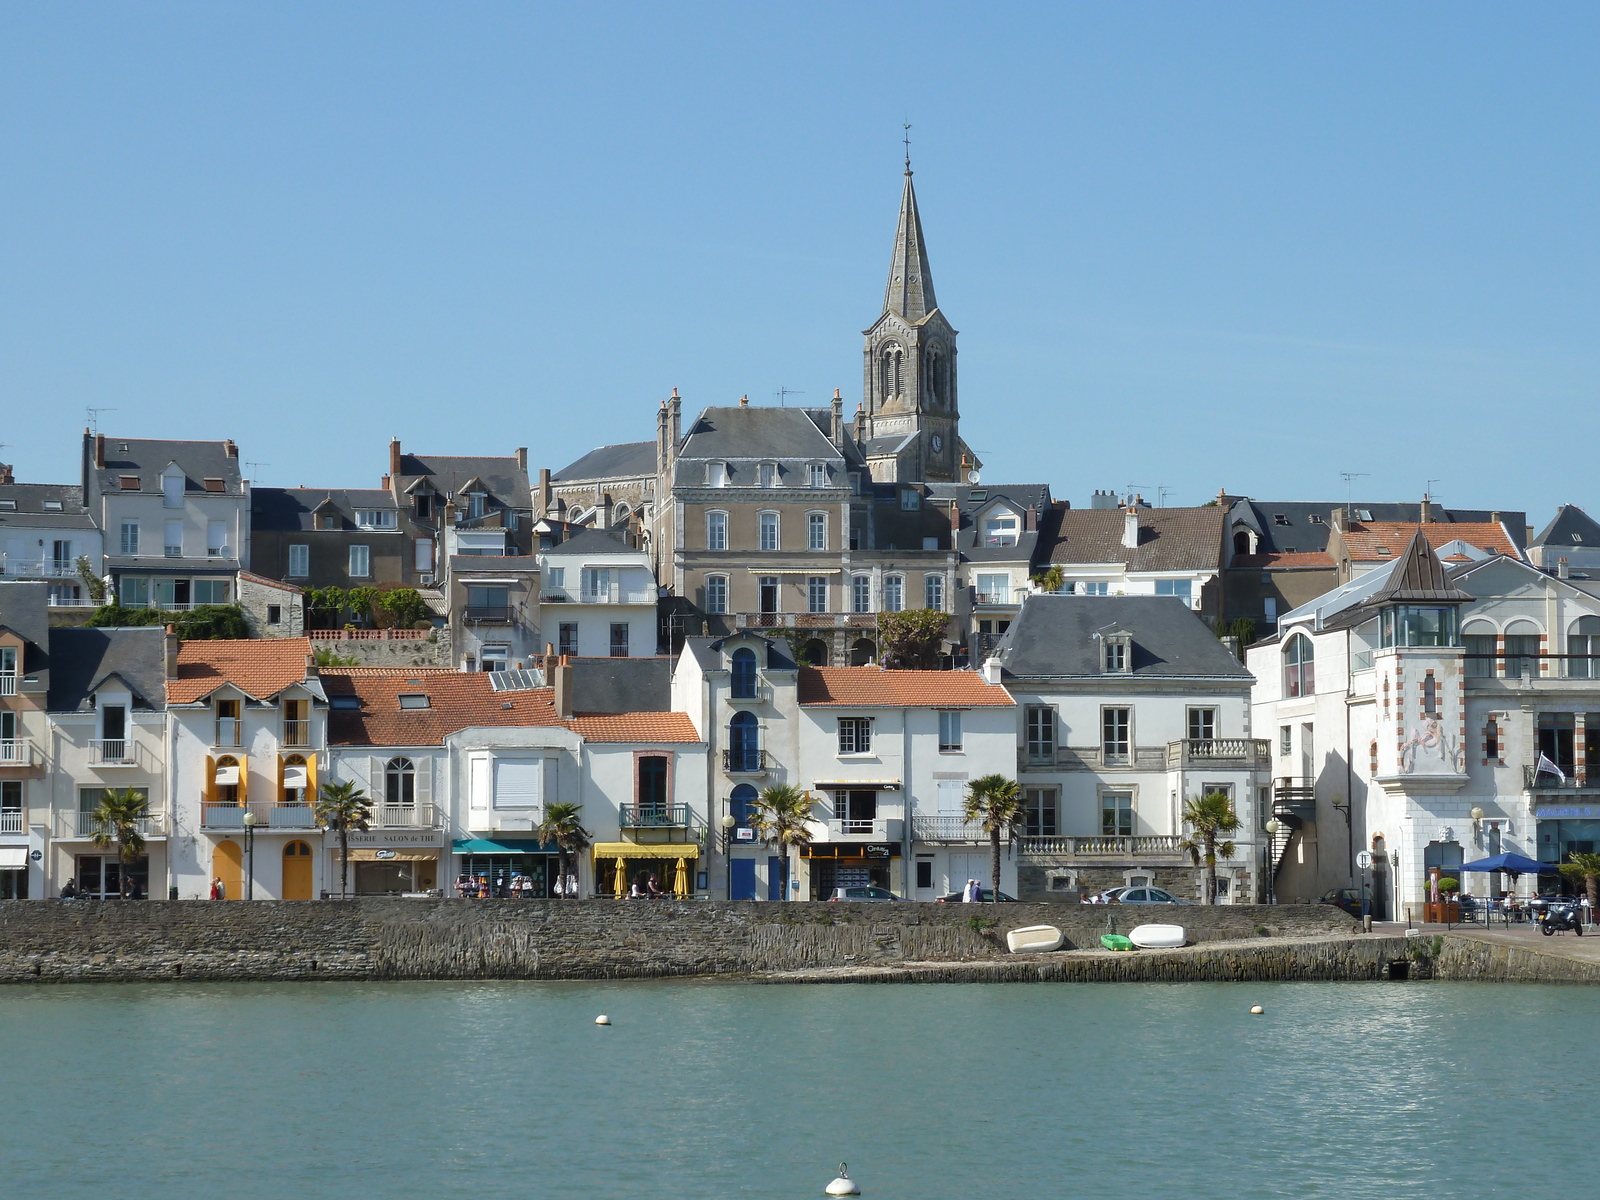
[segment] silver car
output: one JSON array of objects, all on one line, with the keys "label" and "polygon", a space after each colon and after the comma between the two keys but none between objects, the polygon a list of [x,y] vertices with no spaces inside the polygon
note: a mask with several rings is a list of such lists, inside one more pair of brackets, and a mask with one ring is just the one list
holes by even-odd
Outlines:
[{"label": "silver car", "polygon": [[885,888],[874,886],[837,887],[829,898],[830,902],[845,901],[897,901],[901,899]]}]

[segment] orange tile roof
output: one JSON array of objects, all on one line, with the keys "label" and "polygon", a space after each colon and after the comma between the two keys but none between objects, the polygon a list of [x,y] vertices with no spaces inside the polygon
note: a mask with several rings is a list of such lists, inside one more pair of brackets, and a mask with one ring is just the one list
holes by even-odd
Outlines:
[{"label": "orange tile roof", "polygon": [[1350,558],[1357,561],[1385,561],[1403,553],[1419,529],[1433,549],[1458,540],[1480,548],[1491,554],[1502,554],[1519,559],[1523,556],[1512,542],[1501,524],[1494,522],[1432,522],[1420,524],[1401,522],[1355,522],[1339,533]]},{"label": "orange tile roof", "polygon": [[224,684],[232,684],[253,698],[266,699],[307,678],[307,657],[312,653],[309,640],[303,637],[278,639],[193,640],[181,642],[178,653],[178,679],[166,681],[167,698],[170,703],[193,703],[207,696]]},{"label": "orange tile roof", "polygon": [[1325,551],[1281,553],[1262,553],[1251,555],[1238,555],[1233,558],[1230,565],[1233,569],[1263,569],[1321,568],[1332,569],[1335,565],[1333,559]]},{"label": "orange tile roof", "polygon": [[987,683],[973,671],[889,670],[874,666],[856,667],[802,668],[799,673],[798,692],[800,704],[811,706],[880,707],[949,707],[1010,706],[1016,703],[1003,687]]},{"label": "orange tile roof", "polygon": [[590,742],[699,743],[701,739],[687,715],[681,712],[641,712],[576,716],[563,723]]}]

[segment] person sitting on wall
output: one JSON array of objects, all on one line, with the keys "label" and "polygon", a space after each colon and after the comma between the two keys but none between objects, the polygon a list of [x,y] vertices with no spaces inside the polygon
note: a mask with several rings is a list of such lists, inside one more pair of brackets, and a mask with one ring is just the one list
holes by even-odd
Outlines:
[{"label": "person sitting on wall", "polygon": [[648,898],[648,893],[644,885],[645,877],[642,872],[635,877],[630,887],[628,898],[633,899]]},{"label": "person sitting on wall", "polygon": [[65,899],[70,899],[77,898],[79,894],[76,885],[75,880],[69,878],[63,886],[60,893],[60,898]]}]

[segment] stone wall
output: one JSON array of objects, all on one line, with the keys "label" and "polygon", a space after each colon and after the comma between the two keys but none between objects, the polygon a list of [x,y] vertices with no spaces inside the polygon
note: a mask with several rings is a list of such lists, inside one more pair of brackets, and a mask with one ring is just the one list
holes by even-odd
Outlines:
[{"label": "stone wall", "polygon": [[607,978],[778,972],[808,968],[919,962],[1006,960],[1005,931],[1044,922],[1063,928],[1072,947],[1096,947],[1108,924],[1120,933],[1148,920],[1183,922],[1192,942],[1352,933],[1356,922],[1331,906],[1149,908],[1145,906],[770,903],[750,902],[497,901],[366,899],[322,902],[92,901],[0,901],[0,982],[165,979],[340,979]]}]

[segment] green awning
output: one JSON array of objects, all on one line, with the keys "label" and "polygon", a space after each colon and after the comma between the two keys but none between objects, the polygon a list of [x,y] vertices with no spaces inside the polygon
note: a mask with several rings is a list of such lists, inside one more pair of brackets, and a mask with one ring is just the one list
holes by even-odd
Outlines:
[{"label": "green awning", "polygon": [[503,854],[558,854],[558,847],[541,843],[535,839],[517,838],[505,838],[491,839],[476,838],[452,840],[452,853],[465,855],[480,854],[484,855]]}]

